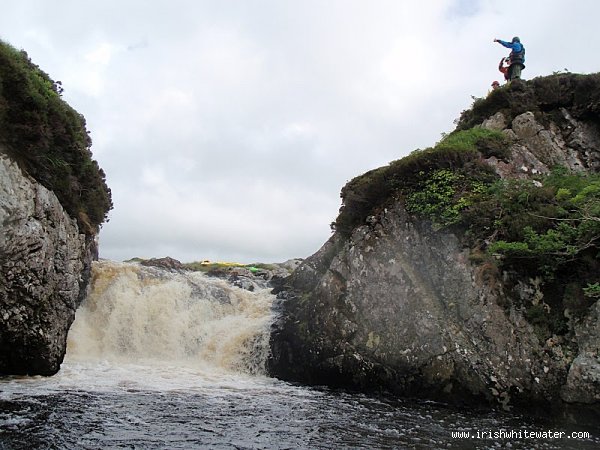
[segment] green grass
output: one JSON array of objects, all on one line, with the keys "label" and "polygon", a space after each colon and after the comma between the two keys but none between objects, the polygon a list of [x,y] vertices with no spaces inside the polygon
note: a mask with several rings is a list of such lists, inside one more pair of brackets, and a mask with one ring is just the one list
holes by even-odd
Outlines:
[{"label": "green grass", "polygon": [[243,268],[249,270],[253,273],[257,272],[260,270],[276,270],[276,265],[260,263],[248,264],[225,262],[197,261],[196,262],[186,263],[183,264],[184,268],[188,270],[206,272],[228,270],[232,268]]},{"label": "green grass", "polygon": [[[575,174],[557,166],[549,175],[527,180],[501,180],[484,160],[491,157],[510,162],[510,142],[504,133],[483,129],[478,125],[497,112],[503,112],[509,126],[515,116],[531,110],[541,124],[553,123],[563,124],[567,120],[561,108],[567,108],[571,116],[590,124],[600,123],[600,75],[555,74],[526,82],[514,83],[492,92],[487,98],[476,99],[471,109],[463,112],[454,132],[446,136],[433,147],[415,151],[403,158],[354,178],[341,190],[342,206],[332,228],[347,239],[358,226],[366,224],[369,216],[378,214],[389,205],[399,202],[418,220],[427,220],[434,229],[450,228],[472,252],[471,262],[480,266],[505,289],[507,294],[501,306],[522,310],[542,341],[553,335],[565,335],[571,329],[567,317],[581,317],[600,295],[600,174]],[[537,279],[544,301],[534,304],[510,294],[516,283],[525,279]]]},{"label": "green grass", "polygon": [[92,157],[91,142],[84,117],[68,105],[61,97],[62,87],[32,62],[24,51],[20,51],[0,40],[0,143],[21,168],[47,188],[55,193],[68,214],[77,220],[83,232],[94,235],[112,207],[111,191],[106,184],[104,173]]},{"label": "green grass", "polygon": [[560,108],[569,108],[575,117],[600,117],[600,77],[600,73],[587,75],[568,73],[558,73],[549,76],[539,77],[527,82],[510,83],[506,86],[491,92],[487,97],[476,99],[471,108],[462,112],[457,124],[457,130],[467,130],[481,123],[495,113],[502,112],[509,123],[518,115],[530,111],[540,117],[544,113],[551,111],[559,112]]},{"label": "green grass", "polygon": [[[386,166],[372,170],[352,180],[341,189],[342,206],[332,228],[346,236],[350,235],[353,229],[365,223],[367,217],[377,213],[395,199],[408,198],[409,210],[416,213],[420,213],[437,223],[447,223],[452,221],[447,216],[449,208],[461,209],[471,190],[477,190],[481,182],[491,182],[495,177],[489,167],[481,163],[481,156],[489,156],[490,149],[494,148],[497,154],[506,154],[508,145],[503,133],[476,127],[469,130],[458,131],[447,136],[432,148],[414,151],[409,155]],[[441,188],[444,182],[438,178],[442,175],[446,178],[446,187],[452,189],[453,193],[446,193],[440,196],[430,195],[428,189],[435,185]]]}]

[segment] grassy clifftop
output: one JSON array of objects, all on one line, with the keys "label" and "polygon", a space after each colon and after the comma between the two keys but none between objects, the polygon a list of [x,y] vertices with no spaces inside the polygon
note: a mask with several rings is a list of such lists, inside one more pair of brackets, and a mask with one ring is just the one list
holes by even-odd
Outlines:
[{"label": "grassy clifftop", "polygon": [[[564,121],[564,117],[560,117],[560,108],[567,108],[574,118],[600,122],[600,75],[557,74],[546,77],[542,77],[526,82],[516,82],[491,92],[487,97],[475,100],[472,108],[461,113],[456,130],[445,137],[433,147],[422,150],[416,150],[406,157],[352,179],[341,191],[342,205],[340,213],[331,227],[345,235],[349,235],[355,227],[364,224],[367,216],[376,214],[390,201],[404,198],[409,209],[419,212],[418,200],[424,190],[432,192],[434,182],[431,177],[437,178],[439,186],[441,171],[450,171],[454,173],[446,182],[455,185],[456,201],[462,199],[458,209],[466,209],[469,202],[465,202],[468,193],[481,188],[478,182],[483,181],[489,184],[498,177],[483,159],[493,156],[508,161],[510,157],[510,143],[502,133],[484,129],[478,126],[486,119],[498,112],[502,113],[509,122],[519,114],[531,110],[542,123],[552,120]],[[451,220],[447,217],[441,221],[448,225]],[[472,184],[470,189],[463,184]]]},{"label": "grassy clifftop", "polygon": [[[418,207],[418,195],[433,186],[428,186],[430,177],[451,177],[447,181],[452,184],[456,184],[457,194],[465,194],[468,189],[476,189],[477,184],[491,181],[496,177],[492,169],[481,161],[481,155],[494,155],[502,157],[507,148],[506,139],[502,133],[480,128],[474,128],[470,130],[456,132],[448,136],[434,147],[415,151],[405,158],[391,162],[386,166],[372,170],[353,179],[342,188],[341,195],[343,203],[336,221],[332,224],[332,228],[344,235],[349,236],[353,229],[365,223],[367,216],[377,214],[389,203],[398,200],[404,200],[407,206],[412,205]],[[450,217],[446,217],[446,222],[450,222]]]},{"label": "grassy clifftop", "polygon": [[95,234],[112,207],[111,192],[105,181],[105,174],[92,157],[91,142],[84,117],[68,105],[61,97],[62,87],[32,62],[24,51],[17,50],[5,42],[0,41],[0,143],[25,171],[48,189],[54,192],[67,212],[78,221],[81,229],[87,234]]},{"label": "grassy clifftop", "polygon": [[[463,111],[457,125],[457,130],[465,130],[470,129],[497,112],[501,112],[509,121],[518,115],[527,111],[531,111],[538,116],[542,113],[556,113],[561,108],[567,108],[574,117],[579,119],[600,117],[600,73],[587,75],[568,73],[559,73],[549,76],[539,77],[529,81],[515,82],[504,87],[493,91],[485,98],[476,99],[471,109]],[[557,114],[551,114],[550,117],[558,118]]]},{"label": "grassy clifftop", "polygon": [[600,75],[558,74],[529,81],[513,83],[491,93],[485,98],[475,100],[472,108],[462,113],[455,131],[445,137],[433,147],[415,151],[408,156],[354,178],[341,190],[342,208],[331,228],[348,239],[356,227],[369,223],[377,223],[377,216],[393,203],[400,202],[416,220],[429,222],[434,230],[444,229],[454,232],[471,251],[472,260],[496,277],[503,271],[533,278],[539,277],[546,301],[552,308],[541,305],[528,305],[527,318],[539,328],[541,337],[564,333],[566,329],[565,309],[573,313],[584,310],[600,296],[600,174],[591,166],[585,171],[574,173],[563,167],[554,167],[548,175],[530,173],[527,179],[501,179],[487,160],[492,156],[510,165],[514,145],[525,145],[514,140],[510,134],[486,129],[478,126],[486,119],[500,111],[509,123],[517,116],[528,111],[532,112],[538,122],[557,131],[566,140],[574,128],[565,115],[583,122],[589,133],[578,145],[581,152],[599,157],[598,138],[600,134]]}]

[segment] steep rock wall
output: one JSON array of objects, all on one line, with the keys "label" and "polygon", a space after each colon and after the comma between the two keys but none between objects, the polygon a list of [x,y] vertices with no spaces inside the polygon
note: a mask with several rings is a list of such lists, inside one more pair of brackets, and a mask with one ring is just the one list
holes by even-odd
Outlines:
[{"label": "steep rock wall", "polygon": [[364,226],[357,229],[349,242],[340,245],[335,237],[326,246],[340,247],[324,272],[315,268],[322,260],[310,261],[298,269],[297,278],[304,278],[303,287],[310,292],[307,298],[293,296],[286,301],[286,317],[275,335],[274,355],[284,378],[299,379],[310,382],[365,388],[381,387],[405,394],[462,401],[478,398],[506,403],[521,392],[540,398],[554,395],[565,378],[567,361],[560,351],[546,352],[537,340],[532,328],[516,310],[506,312],[499,304],[499,286],[486,283],[486,269],[470,265],[467,250],[462,249],[455,235],[433,231],[424,224],[414,223],[401,207],[386,211],[374,227]]},{"label": "steep rock wall", "polygon": [[[453,232],[435,230],[430,223],[408,214],[400,199],[368,218],[347,237],[338,232],[277,289],[279,319],[272,332],[270,372],[283,379],[363,389],[386,389],[405,395],[447,400],[459,403],[473,401],[504,405],[568,402],[598,404],[600,397],[600,377],[598,303],[591,307],[583,318],[571,319],[569,336],[540,339],[519,305],[541,303],[540,279],[530,279],[517,273],[501,273],[492,265],[471,263],[469,250]],[[559,164],[575,172],[597,172],[600,165],[600,126],[596,100],[586,109],[561,101],[557,107],[544,106],[544,111],[492,111],[477,125],[501,131],[509,138],[509,158],[488,157],[485,161],[501,178],[526,178],[549,172],[552,166]],[[524,86],[515,85],[512,93],[502,95],[521,95]]]},{"label": "steep rock wall", "polygon": [[52,375],[58,371],[65,353],[67,332],[74,318],[75,310],[83,299],[88,282],[91,262],[96,256],[96,245],[94,239],[81,233],[76,222],[64,210],[55,195],[24,173],[0,148],[0,369],[0,373]]}]

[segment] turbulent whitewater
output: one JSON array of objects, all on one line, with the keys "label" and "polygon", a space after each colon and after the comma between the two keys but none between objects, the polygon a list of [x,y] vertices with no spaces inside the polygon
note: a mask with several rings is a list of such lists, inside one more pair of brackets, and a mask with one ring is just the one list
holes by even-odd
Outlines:
[{"label": "turbulent whitewater", "polygon": [[271,321],[271,305],[274,297],[266,286],[254,286],[252,291],[236,287],[223,280],[209,277],[199,272],[171,272],[157,268],[103,261],[95,264],[91,292],[85,304],[78,311],[68,338],[67,361],[102,360],[118,363],[142,362],[152,365],[175,365],[206,370],[256,374],[264,374],[269,345],[269,328]]},{"label": "turbulent whitewater", "polygon": [[[576,439],[539,440],[493,439],[489,433],[497,431],[565,431],[590,430],[589,424],[582,426],[491,411],[460,410],[429,402],[418,402],[293,385],[265,376],[265,363],[269,355],[269,333],[273,319],[271,308],[274,297],[266,283],[257,278],[246,278],[237,285],[199,273],[171,271],[138,265],[101,261],[94,265],[92,287],[88,297],[78,311],[68,337],[67,355],[59,373],[51,377],[0,377],[0,450],[31,449],[240,449],[425,448],[488,448],[502,446],[517,448],[597,448],[600,443],[597,433]],[[473,438],[453,437],[457,432],[470,434]]]}]

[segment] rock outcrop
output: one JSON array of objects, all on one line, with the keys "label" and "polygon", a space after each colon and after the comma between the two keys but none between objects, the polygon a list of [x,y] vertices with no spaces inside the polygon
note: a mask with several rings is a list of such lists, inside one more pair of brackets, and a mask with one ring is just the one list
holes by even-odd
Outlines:
[{"label": "rock outcrop", "polygon": [[[600,400],[600,338],[598,301],[569,323],[569,331],[546,338],[539,336],[523,305],[545,305],[541,281],[518,271],[502,271],[492,263],[473,262],[472,252],[457,229],[434,227],[430,221],[407,212],[404,195],[393,195],[384,203],[378,205],[349,232],[336,231],[327,243],[304,263],[278,288],[277,319],[271,338],[270,372],[281,379],[370,390],[383,389],[403,395],[463,402],[491,403],[505,406],[572,402],[598,404]],[[477,126],[500,131],[508,138],[505,156],[481,155],[479,160],[503,179],[520,179],[550,172],[550,168],[558,164],[574,172],[596,173],[600,167],[599,77],[594,79],[587,97],[574,95],[592,82],[587,78],[573,79],[573,74],[512,85],[464,114],[458,128],[467,129]],[[545,85],[557,85],[556,93]]]},{"label": "rock outcrop", "polygon": [[50,375],[58,371],[66,350],[67,332],[74,318],[75,310],[85,296],[92,260],[97,258],[96,237],[112,206],[111,192],[106,183],[104,173],[92,156],[91,147],[92,142],[86,127],[85,118],[62,99],[62,87],[30,60],[28,54],[0,40],[0,374],[33,374]]},{"label": "rock outcrop", "polygon": [[90,274],[91,261],[97,257],[94,238],[81,233],[76,221],[65,212],[55,194],[28,176],[0,149],[0,368],[0,374],[34,374],[51,375],[58,371],[65,353],[67,333],[74,319],[75,311],[84,297]]},{"label": "rock outcrop", "polygon": [[162,258],[153,258],[146,260],[141,260],[140,264],[144,266],[161,268],[167,270],[176,271],[183,270],[184,268],[183,264],[179,261],[173,258],[169,257],[164,257]]}]

